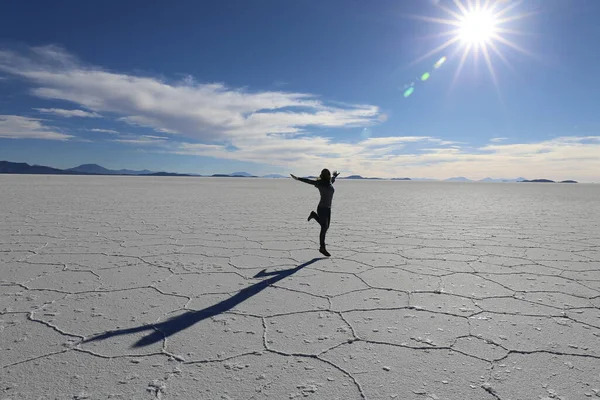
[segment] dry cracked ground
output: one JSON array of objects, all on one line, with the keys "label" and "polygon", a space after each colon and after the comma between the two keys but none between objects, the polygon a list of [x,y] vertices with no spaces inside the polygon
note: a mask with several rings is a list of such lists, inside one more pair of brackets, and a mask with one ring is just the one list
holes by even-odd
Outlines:
[{"label": "dry cracked ground", "polygon": [[337,182],[328,245],[332,258],[319,257],[317,224],[305,221],[318,199],[313,187],[289,180],[183,178],[0,176],[0,399],[153,399],[502,399],[600,399],[600,185],[472,184],[404,182]]}]

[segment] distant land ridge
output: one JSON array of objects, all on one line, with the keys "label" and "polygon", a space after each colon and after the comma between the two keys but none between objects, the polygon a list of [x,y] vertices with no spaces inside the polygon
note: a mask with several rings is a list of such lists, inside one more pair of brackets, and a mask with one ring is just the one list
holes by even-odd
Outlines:
[{"label": "distant land ridge", "polygon": [[[247,172],[235,172],[228,174],[219,174],[205,175],[167,172],[163,171],[137,170],[122,169],[118,170],[114,170],[108,169],[97,164],[83,164],[76,167],[65,169],[60,169],[46,166],[36,165],[31,165],[21,162],[0,161],[0,174],[35,174],[58,175],[114,175],[137,176],[169,176],[192,177],[216,177],[239,178],[268,178],[275,179],[290,178],[286,175],[276,174],[271,174],[260,176],[254,175]],[[528,180],[521,177],[514,179],[500,179],[487,177],[476,181],[463,177],[453,177],[445,180],[447,182],[513,182],[536,183],[579,183],[574,180],[565,180],[557,182],[549,179],[538,179]],[[360,175],[351,175],[347,176],[341,176],[337,179],[354,180],[379,180],[402,181],[438,181],[437,179],[427,178],[408,178],[410,177],[396,178],[364,177]],[[315,179],[317,176],[308,176],[308,178]]]}]

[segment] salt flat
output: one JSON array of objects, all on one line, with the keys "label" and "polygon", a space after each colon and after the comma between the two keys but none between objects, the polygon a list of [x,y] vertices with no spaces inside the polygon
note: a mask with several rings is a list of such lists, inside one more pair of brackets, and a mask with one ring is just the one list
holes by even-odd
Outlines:
[{"label": "salt flat", "polygon": [[122,177],[28,176],[0,176],[0,399],[74,398],[173,399],[530,399],[582,399],[600,396],[600,185],[530,184],[476,184],[339,180],[335,185],[331,227],[327,241],[332,257],[325,260],[318,252],[318,225],[305,219],[319,200],[316,189],[292,180]]}]

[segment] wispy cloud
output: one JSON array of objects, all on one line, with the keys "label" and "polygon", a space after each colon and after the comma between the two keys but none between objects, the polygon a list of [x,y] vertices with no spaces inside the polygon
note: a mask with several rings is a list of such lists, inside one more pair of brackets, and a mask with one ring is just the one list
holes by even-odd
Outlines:
[{"label": "wispy cloud", "polygon": [[32,49],[26,54],[0,50],[0,70],[26,79],[34,85],[32,93],[41,98],[69,101],[97,113],[112,113],[123,116],[127,122],[150,127],[160,132],[175,133],[202,141],[231,141],[241,137],[262,137],[272,134],[300,134],[313,127],[342,127],[367,126],[378,122],[381,113],[377,106],[357,104],[351,105],[328,104],[311,94],[279,91],[259,91],[253,92],[238,88],[232,88],[220,83],[195,83],[190,77],[178,82],[167,82],[157,78],[110,72],[95,66],[87,66],[80,62],[72,55],[57,47],[49,46]]},{"label": "wispy cloud", "polygon": [[47,114],[52,114],[67,118],[77,117],[84,118],[99,118],[102,116],[99,114],[94,112],[90,112],[82,110],[75,109],[71,110],[64,109],[50,108],[34,108],[34,110]]},{"label": "wispy cloud", "polygon": [[[365,141],[352,144],[344,143],[333,143],[330,139],[319,137],[302,139],[298,138],[285,140],[278,138],[233,150],[223,145],[212,145],[172,143],[164,151],[180,154],[209,156],[215,158],[246,161],[269,165],[288,171],[295,170],[299,173],[313,174],[325,166],[351,173],[357,173],[368,176],[392,177],[409,176],[415,177],[446,178],[453,176],[465,176],[477,179],[488,177],[512,177],[525,176],[530,178],[577,179],[584,181],[600,181],[600,137],[565,137],[537,143],[525,144],[490,145],[466,151],[455,147],[442,148],[422,147],[416,152],[396,153],[397,148],[388,148],[386,144],[402,145],[401,139],[395,142],[390,138],[379,138],[374,142]],[[426,139],[422,143],[432,143]]]},{"label": "wispy cloud", "polygon": [[0,138],[19,139],[36,139],[59,140],[66,140],[73,137],[72,136],[57,132],[50,127],[46,126],[38,119],[14,115],[0,115]]},{"label": "wispy cloud", "polygon": [[165,137],[150,135],[143,135],[139,136],[129,136],[124,138],[114,139],[111,141],[122,143],[144,145],[159,145],[165,143],[170,138]]},{"label": "wispy cloud", "polygon": [[102,133],[115,134],[119,134],[119,132],[115,130],[108,129],[92,128],[94,129],[89,129],[89,131],[94,132]]},{"label": "wispy cloud", "polygon": [[[407,132],[405,136],[373,137],[371,130],[359,141],[340,141],[325,136],[323,128],[373,127],[387,118],[376,105],[328,102],[313,94],[277,90],[255,91],[231,87],[221,83],[197,83],[192,76],[174,82],[154,77],[112,72],[93,65],[87,65],[60,48],[50,46],[31,49],[26,53],[0,50],[0,71],[19,77],[32,85],[31,93],[39,98],[68,101],[85,110],[67,110],[107,116],[132,125],[148,127],[158,135],[135,136],[121,135],[115,138],[116,142],[147,146],[152,151],[205,156],[229,160],[246,161],[299,173],[315,173],[325,166],[351,173],[386,177],[403,176],[434,177],[467,176],[476,179],[486,177],[548,177],[554,179],[600,180],[600,136],[569,136],[531,143],[504,144],[505,137],[490,138],[490,145],[474,148],[465,143]],[[63,140],[70,137],[45,126],[38,119],[11,116],[0,122],[0,137],[37,137]],[[95,132],[114,133],[96,128]]]}]

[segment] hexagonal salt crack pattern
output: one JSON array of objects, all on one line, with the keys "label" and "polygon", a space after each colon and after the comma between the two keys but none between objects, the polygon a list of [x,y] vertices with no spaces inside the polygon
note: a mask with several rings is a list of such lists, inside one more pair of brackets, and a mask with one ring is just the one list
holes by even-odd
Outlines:
[{"label": "hexagonal salt crack pattern", "polygon": [[34,264],[54,263],[59,262],[65,265],[68,270],[84,270],[99,271],[105,269],[124,267],[137,264],[141,261],[135,258],[102,254],[84,254],[60,254],[60,256],[53,254],[37,254],[27,259],[27,263]]},{"label": "hexagonal salt crack pattern", "polygon": [[38,264],[31,264],[27,262],[8,262],[4,263],[0,261],[0,282],[5,283],[26,283],[34,279],[42,277],[46,275],[62,271],[64,266],[60,265]]},{"label": "hexagonal salt crack pattern", "polygon": [[594,300],[582,297],[576,293],[570,294],[547,292],[531,291],[533,292],[521,293],[515,296],[518,298],[533,303],[551,307],[555,307],[560,309],[583,308],[594,306]]},{"label": "hexagonal salt crack pattern", "polygon": [[[179,392],[184,389],[189,393],[188,398],[204,400],[221,399],[255,399],[259,400],[274,399],[322,399],[341,400],[361,398],[360,390],[349,376],[331,364],[314,358],[284,356],[271,353],[243,356],[217,363],[199,364],[187,366],[183,371],[182,379],[178,379],[167,387],[175,392]],[[206,379],[207,375],[212,379]]]},{"label": "hexagonal salt crack pattern", "polygon": [[366,310],[393,308],[408,307],[409,303],[409,297],[407,293],[393,290],[377,289],[365,289],[342,294],[331,298],[332,310],[339,311]]},{"label": "hexagonal salt crack pattern", "polygon": [[[271,286],[261,291],[260,293],[251,297],[236,305],[233,310],[238,312],[267,317],[282,314],[324,310],[328,310],[329,306],[327,299],[307,293],[299,292]],[[194,303],[193,299],[188,308],[191,308]]]},{"label": "hexagonal salt crack pattern", "polygon": [[480,274],[481,277],[491,280],[512,290],[522,292],[535,291],[533,290],[551,292],[576,293],[581,296],[587,297],[591,297],[600,295],[600,289],[594,289],[587,287],[576,281],[560,277],[550,276],[540,276],[532,274],[496,275],[492,275]]},{"label": "hexagonal salt crack pattern", "polygon": [[205,273],[201,274],[193,273],[188,274],[177,274],[172,276],[156,285],[158,289],[165,293],[195,297],[207,293],[230,293],[235,292],[247,286],[247,282],[240,276],[234,273]]},{"label": "hexagonal salt crack pattern", "polygon": [[100,276],[101,283],[99,290],[103,291],[108,290],[116,290],[151,286],[168,278],[171,276],[171,272],[166,269],[144,264],[138,264],[125,267],[121,267],[101,270],[96,273]]},{"label": "hexagonal salt crack pattern", "polygon": [[337,181],[332,226],[327,236],[329,259],[318,253],[318,225],[305,220],[315,193],[290,180],[197,178],[16,176],[0,175],[0,383],[0,398],[255,399],[495,399],[594,398],[600,391],[596,365],[600,359],[600,238],[600,185],[459,184],[406,182]]},{"label": "hexagonal salt crack pattern", "polygon": [[499,399],[516,399],[520,398],[537,399],[591,399],[600,397],[600,377],[597,359],[584,357],[538,353],[536,354],[510,354],[507,358],[494,362],[494,366],[489,383]]},{"label": "hexagonal salt crack pattern", "polygon": [[339,347],[326,353],[321,357],[338,365],[343,365],[345,370],[352,374],[360,385],[367,399],[450,399],[454,400],[467,399],[487,399],[486,393],[481,387],[481,377],[485,375],[490,366],[487,362],[445,349],[418,350],[382,344],[373,344],[362,342],[355,342],[350,345]]},{"label": "hexagonal salt crack pattern", "polygon": [[360,252],[352,256],[348,259],[355,261],[374,267],[399,266],[407,264],[407,259],[399,254],[387,253],[381,253],[377,252],[373,253],[367,253]]},{"label": "hexagonal salt crack pattern", "polygon": [[515,298],[489,298],[487,299],[479,299],[474,301],[477,307],[485,311],[501,314],[529,315],[534,316],[554,316],[559,317],[563,316],[563,312],[561,308],[554,307]]},{"label": "hexagonal salt crack pattern", "polygon": [[65,294],[52,291],[38,290],[28,290],[16,285],[8,285],[0,284],[0,314],[10,312],[26,312],[34,310],[66,296]]},{"label": "hexagonal salt crack pattern", "polygon": [[231,314],[225,314],[213,315],[196,311],[187,311],[170,314],[155,324],[159,331],[166,334],[167,338],[165,347],[168,352],[188,361],[222,360],[239,355],[251,353],[263,350],[263,327],[261,318]]},{"label": "hexagonal salt crack pattern", "polygon": [[144,261],[161,268],[167,268],[171,271],[178,274],[212,272],[232,272],[236,269],[229,264],[229,257],[210,257],[201,255],[183,254],[166,254],[163,255],[143,257]]},{"label": "hexagonal salt crack pattern", "polygon": [[460,316],[469,316],[481,311],[481,308],[477,306],[477,302],[469,298],[445,293],[411,293],[409,302],[411,307],[420,310],[425,310],[433,312],[450,314]]},{"label": "hexagonal salt crack pattern", "polygon": [[508,355],[509,351],[497,344],[477,337],[470,336],[466,337],[460,337],[452,344],[451,348],[464,354],[479,358],[488,361],[492,361],[502,359]]},{"label": "hexagonal salt crack pattern", "polygon": [[440,283],[440,278],[433,276],[427,276],[409,272],[395,268],[378,268],[367,271],[359,276],[369,285],[375,288],[400,290],[408,292],[421,291],[434,291],[439,289]]},{"label": "hexagonal salt crack pattern", "polygon": [[585,354],[595,356],[600,356],[600,331],[565,318],[538,317],[517,315],[499,315],[483,313],[469,319],[472,335],[497,343],[510,350],[530,352],[538,350],[568,354]]},{"label": "hexagonal salt crack pattern", "polygon": [[[156,398],[157,391],[148,390],[156,387],[163,398],[167,395],[174,398],[187,394],[182,390],[173,388],[180,375],[179,367],[170,362],[163,356],[156,356],[133,358],[119,358],[107,359],[76,351],[69,352],[48,356],[34,361],[13,366],[0,371],[3,383],[0,392],[3,398],[16,399],[64,398],[75,399],[121,398],[126,399],[149,399]],[[51,373],[52,379],[48,379]]]},{"label": "hexagonal salt crack pattern", "polygon": [[244,269],[262,269],[271,268],[280,265],[282,261],[287,262],[288,265],[295,265],[294,261],[291,259],[287,260],[283,260],[276,258],[254,255],[245,255],[243,256],[238,256],[230,257],[230,262],[235,268]]},{"label": "hexagonal salt crack pattern", "polygon": [[503,286],[495,281],[498,276],[494,276],[494,278],[489,280],[477,275],[456,273],[456,274],[442,277],[442,291],[447,293],[454,294],[466,297],[483,298],[488,297],[509,296],[513,295],[514,291]]},{"label": "hexagonal salt crack pattern", "polygon": [[31,289],[47,289],[59,291],[66,293],[75,293],[95,290],[101,286],[100,278],[95,274],[89,271],[59,271],[38,277],[27,282],[27,287]]},{"label": "hexagonal salt crack pattern", "polygon": [[[110,292],[94,292],[72,295],[66,297],[47,306],[43,310],[33,312],[33,318],[40,320],[57,327],[61,331],[90,338],[94,336],[108,332],[113,333],[106,338],[112,341],[103,340],[93,341],[83,345],[83,347],[92,348],[101,354],[110,355],[115,355],[122,351],[128,354],[156,352],[161,347],[150,349],[129,349],[136,339],[127,336],[136,333],[140,337],[152,332],[152,328],[148,324],[154,323],[167,312],[173,309],[183,308],[187,300],[182,298],[163,295],[151,288]],[[126,330],[141,327],[145,329],[132,332]]]},{"label": "hexagonal salt crack pattern", "polygon": [[265,335],[267,348],[289,354],[308,354],[317,355],[330,348],[353,339],[352,330],[339,314],[325,311],[318,312],[306,312],[301,315],[297,314],[285,315],[267,318],[265,321],[267,330]]},{"label": "hexagonal salt crack pattern", "polygon": [[410,309],[400,309],[398,310],[381,310],[343,313],[347,320],[353,328],[359,338],[381,343],[387,343],[415,347],[449,347],[456,337],[470,334],[467,318],[444,314],[439,314],[426,311]]},{"label": "hexagonal salt crack pattern", "polygon": [[351,274],[333,273],[308,271],[303,271],[306,276],[299,276],[302,274],[295,274],[275,284],[276,286],[298,291],[312,294],[318,296],[333,296],[349,292],[355,290],[363,289],[367,287],[363,281]]},{"label": "hexagonal salt crack pattern", "polygon": [[64,351],[67,349],[68,341],[69,337],[62,335],[51,328],[41,323],[29,320],[26,314],[18,313],[20,314],[0,314],[0,349],[2,356],[0,359],[0,368],[4,368],[10,365],[39,357],[48,354]]}]

